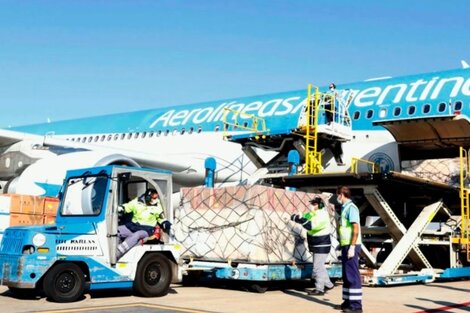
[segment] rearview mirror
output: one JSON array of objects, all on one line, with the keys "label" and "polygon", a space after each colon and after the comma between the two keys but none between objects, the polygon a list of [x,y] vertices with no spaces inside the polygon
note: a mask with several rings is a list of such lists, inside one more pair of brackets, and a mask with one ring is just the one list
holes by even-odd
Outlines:
[{"label": "rearview mirror", "polygon": [[129,181],[131,177],[131,172],[123,172],[125,173],[121,173],[117,175],[119,180],[125,182]]}]

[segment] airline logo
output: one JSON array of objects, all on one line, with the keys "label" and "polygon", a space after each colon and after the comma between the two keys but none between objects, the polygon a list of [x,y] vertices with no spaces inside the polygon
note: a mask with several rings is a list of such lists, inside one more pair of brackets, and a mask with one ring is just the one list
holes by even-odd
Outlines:
[{"label": "airline logo", "polygon": [[188,123],[193,124],[198,124],[223,121],[224,115],[227,112],[223,109],[227,107],[232,110],[239,111],[241,119],[248,119],[251,114],[263,118],[277,116],[283,116],[290,114],[298,113],[305,105],[306,99],[299,96],[294,97],[273,99],[264,102],[260,101],[254,101],[246,104],[235,101],[225,102],[216,107],[204,107],[191,110],[181,109],[183,110],[169,110],[155,120],[150,126],[151,129],[158,126],[163,127],[174,127],[184,125]]},{"label": "airline logo", "polygon": [[[470,96],[470,77],[455,76],[443,78],[436,76],[429,79],[420,78],[409,82],[401,82],[397,79],[393,80],[387,80],[388,85],[380,85],[380,82],[366,82],[360,85],[361,89],[343,89],[338,91],[338,99],[344,103],[346,107],[351,105],[358,108],[376,105],[423,102],[445,98],[445,102],[459,96]],[[204,123],[219,122],[223,121],[226,107],[241,112],[239,119],[249,119],[244,113],[264,118],[285,116],[294,114],[298,117],[306,102],[305,96],[301,95],[284,98],[278,98],[265,101],[255,101],[244,104],[237,101],[225,102],[217,106],[212,106],[197,108],[190,110],[186,109],[170,110],[159,116],[151,123],[150,128],[159,127],[176,127],[188,124],[198,125]]]},{"label": "airline logo", "polygon": [[470,78],[465,78],[460,76],[446,78],[434,77],[428,80],[422,79],[418,79],[409,83],[398,83],[385,86],[384,87],[378,86],[371,87],[360,90],[350,90],[354,99],[353,104],[358,107],[365,107],[373,105],[391,104],[395,104],[404,102],[411,103],[418,101],[423,102],[440,98],[445,95],[448,100],[456,97],[460,94],[464,96],[470,96]]}]

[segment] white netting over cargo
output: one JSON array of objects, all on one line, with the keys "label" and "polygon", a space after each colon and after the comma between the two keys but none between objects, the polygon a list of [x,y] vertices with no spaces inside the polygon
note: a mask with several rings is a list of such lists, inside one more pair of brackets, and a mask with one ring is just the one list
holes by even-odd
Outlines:
[{"label": "white netting over cargo", "polygon": [[436,182],[459,186],[460,163],[458,158],[454,159],[448,159],[416,160],[402,162],[402,173],[425,179]]},{"label": "white netting over cargo", "polygon": [[[199,259],[212,260],[225,260],[266,263],[311,262],[311,257],[306,244],[306,233],[302,226],[289,220],[292,213],[305,213],[308,209],[308,201],[315,195],[302,192],[296,192],[256,185],[254,186],[236,186],[214,189],[201,187],[193,188],[182,188],[181,193],[181,202],[179,207],[175,212],[175,222],[174,227],[176,239],[184,248],[182,255]],[[332,240],[335,248],[337,244],[335,228],[332,226]],[[333,248],[329,258],[332,262],[337,259]]]}]

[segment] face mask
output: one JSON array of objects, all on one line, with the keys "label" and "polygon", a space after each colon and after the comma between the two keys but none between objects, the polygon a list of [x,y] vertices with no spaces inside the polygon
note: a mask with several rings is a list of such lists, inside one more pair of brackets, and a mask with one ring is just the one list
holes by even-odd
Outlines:
[{"label": "face mask", "polygon": [[154,199],[151,199],[149,203],[151,204],[149,205],[153,205],[157,204],[158,200],[158,198]]}]

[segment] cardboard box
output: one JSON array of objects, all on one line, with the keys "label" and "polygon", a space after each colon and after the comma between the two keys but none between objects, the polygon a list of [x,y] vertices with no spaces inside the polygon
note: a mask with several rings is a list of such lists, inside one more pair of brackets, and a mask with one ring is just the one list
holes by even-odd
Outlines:
[{"label": "cardboard box", "polygon": [[43,219],[43,223],[44,225],[48,225],[55,224],[56,218],[56,216],[54,215],[44,215]]},{"label": "cardboard box", "polygon": [[11,194],[10,196],[11,202],[10,213],[33,214],[43,214],[44,204],[44,197],[37,196],[25,195]]},{"label": "cardboard box", "polygon": [[44,200],[44,205],[43,214],[51,216],[56,216],[59,205],[59,200],[58,198],[46,197]]},{"label": "cardboard box", "polygon": [[43,215],[24,214],[20,213],[11,213],[10,216],[10,226],[15,226],[36,225],[42,225],[43,223]]}]

